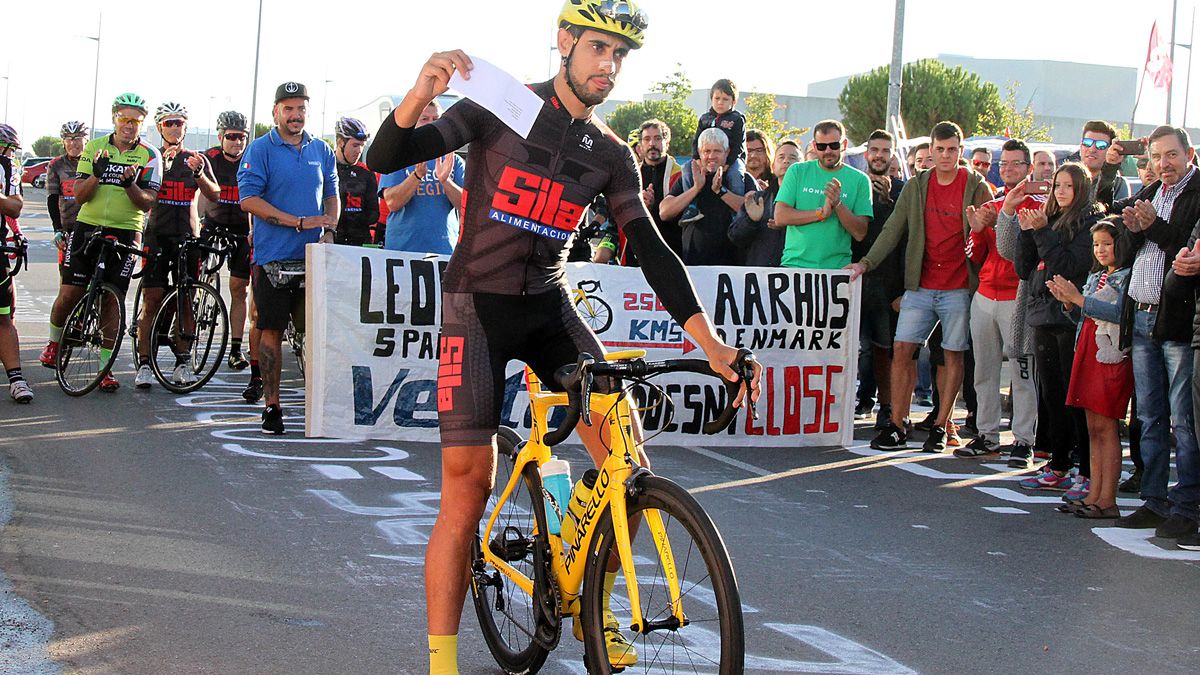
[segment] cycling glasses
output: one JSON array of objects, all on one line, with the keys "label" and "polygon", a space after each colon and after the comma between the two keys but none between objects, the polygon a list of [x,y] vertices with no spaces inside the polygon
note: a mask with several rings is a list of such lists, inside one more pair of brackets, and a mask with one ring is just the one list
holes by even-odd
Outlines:
[{"label": "cycling glasses", "polygon": [[170,119],[164,120],[160,123],[166,127],[182,127],[186,122],[185,120],[177,118]]},{"label": "cycling glasses", "polygon": [[226,132],[223,137],[224,139],[237,142],[246,140],[247,134],[243,133],[231,132]]},{"label": "cycling glasses", "polygon": [[814,141],[813,143],[816,149],[823,152],[832,149],[836,149],[840,150],[843,142],[839,140],[840,141],[823,143]]},{"label": "cycling glasses", "polygon": [[117,125],[121,126],[130,124],[139,125],[143,124],[144,118],[142,117],[117,116],[114,119]]},{"label": "cycling glasses", "polygon": [[1081,141],[1081,145],[1088,148],[1094,147],[1098,150],[1106,150],[1113,144],[1109,141],[1100,139],[1083,138]]},{"label": "cycling glasses", "polygon": [[595,5],[603,16],[613,20],[630,23],[639,29],[645,31],[648,27],[648,17],[644,11],[640,9],[631,12],[630,3],[625,0],[605,0]]}]

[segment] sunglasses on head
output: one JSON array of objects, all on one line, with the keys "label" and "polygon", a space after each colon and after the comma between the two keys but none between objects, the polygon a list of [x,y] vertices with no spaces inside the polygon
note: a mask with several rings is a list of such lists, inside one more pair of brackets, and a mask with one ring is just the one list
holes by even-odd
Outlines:
[{"label": "sunglasses on head", "polygon": [[625,0],[605,0],[594,5],[603,16],[613,20],[630,23],[639,29],[645,31],[648,27],[648,17],[645,12],[639,9],[631,12],[630,4]]},{"label": "sunglasses on head", "polygon": [[174,128],[177,127],[182,127],[186,122],[185,120],[176,118],[168,119],[161,122],[162,126]]},{"label": "sunglasses on head", "polygon": [[840,140],[835,142],[813,142],[815,148],[819,151],[826,151],[832,149],[841,149],[842,143]]},{"label": "sunglasses on head", "polygon": [[145,118],[137,117],[119,116],[115,118],[115,122],[119,125],[129,125],[127,124],[141,125]]},{"label": "sunglasses on head", "polygon": [[247,136],[245,133],[227,132],[223,136],[226,140],[235,141],[244,141]]},{"label": "sunglasses on head", "polygon": [[1105,150],[1113,144],[1109,141],[1100,139],[1083,138],[1081,141],[1081,145],[1088,148],[1093,148],[1100,150]]}]

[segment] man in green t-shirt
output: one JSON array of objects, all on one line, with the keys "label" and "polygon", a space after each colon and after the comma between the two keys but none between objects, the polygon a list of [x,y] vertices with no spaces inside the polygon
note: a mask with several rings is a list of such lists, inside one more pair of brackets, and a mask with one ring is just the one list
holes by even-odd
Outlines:
[{"label": "man in green t-shirt", "polygon": [[812,147],[817,154],[817,159],[795,164],[789,168],[780,187],[775,206],[775,228],[786,228],[786,240],[782,261],[784,267],[827,269],[840,269],[851,262],[851,238],[860,241],[866,236],[868,220],[873,215],[870,182],[866,174],[843,163],[846,142],[844,128],[839,121],[827,120],[815,124]]}]

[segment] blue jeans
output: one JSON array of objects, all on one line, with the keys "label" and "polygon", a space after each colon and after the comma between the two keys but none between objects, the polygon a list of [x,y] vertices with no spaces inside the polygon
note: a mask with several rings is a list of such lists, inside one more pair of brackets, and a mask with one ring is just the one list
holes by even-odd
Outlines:
[{"label": "blue jeans", "polygon": [[[1200,453],[1198,449],[1192,401],[1193,354],[1190,345],[1183,342],[1161,341],[1151,337],[1157,313],[1138,310],[1134,312],[1132,361],[1137,399],[1138,418],[1142,425],[1141,450],[1144,466],[1141,494],[1146,506],[1160,516],[1179,514],[1194,520],[1200,520]],[[1178,484],[1168,492],[1170,472],[1170,450],[1168,442],[1168,429],[1175,437]]]}]

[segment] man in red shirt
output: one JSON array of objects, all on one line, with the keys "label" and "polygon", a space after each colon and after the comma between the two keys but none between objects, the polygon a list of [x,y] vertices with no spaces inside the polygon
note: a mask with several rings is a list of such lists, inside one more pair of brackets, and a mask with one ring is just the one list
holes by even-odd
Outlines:
[{"label": "man in red shirt", "polygon": [[1003,144],[998,170],[1005,187],[1001,193],[978,209],[968,205],[966,210],[971,231],[967,247],[968,258],[980,267],[978,288],[971,303],[970,328],[975,363],[974,383],[978,398],[977,425],[980,435],[965,447],[955,450],[955,455],[961,457],[983,457],[998,453],[1001,410],[999,394],[1002,363],[1006,352],[1010,359],[1012,385],[1014,442],[1011,450],[1014,457],[1031,458],[1037,419],[1037,400],[1032,371],[1033,361],[1025,345],[1014,343],[1013,318],[1017,303],[1018,278],[1012,262],[1004,258],[997,249],[995,225],[1000,209],[1005,206],[1017,209],[1041,209],[1046,201],[1045,194],[1027,194],[1025,186],[1032,169],[1030,149],[1023,141],[1013,139]]},{"label": "man in red shirt", "polygon": [[854,278],[874,268],[908,235],[905,253],[905,284],[895,336],[892,372],[893,401],[892,422],[872,440],[871,448],[890,450],[907,448],[906,426],[916,375],[913,353],[927,340],[937,324],[942,323],[946,366],[940,370],[937,384],[941,403],[938,418],[922,447],[925,452],[942,452],[946,446],[946,428],[963,382],[963,352],[969,348],[969,312],[972,288],[976,285],[975,272],[969,265],[965,253],[968,232],[966,206],[980,206],[991,199],[991,192],[982,175],[961,165],[963,131],[957,124],[946,121],[936,124],[931,133],[934,170],[918,173],[902,190],[894,210],[872,248],[860,261],[847,266]]}]

